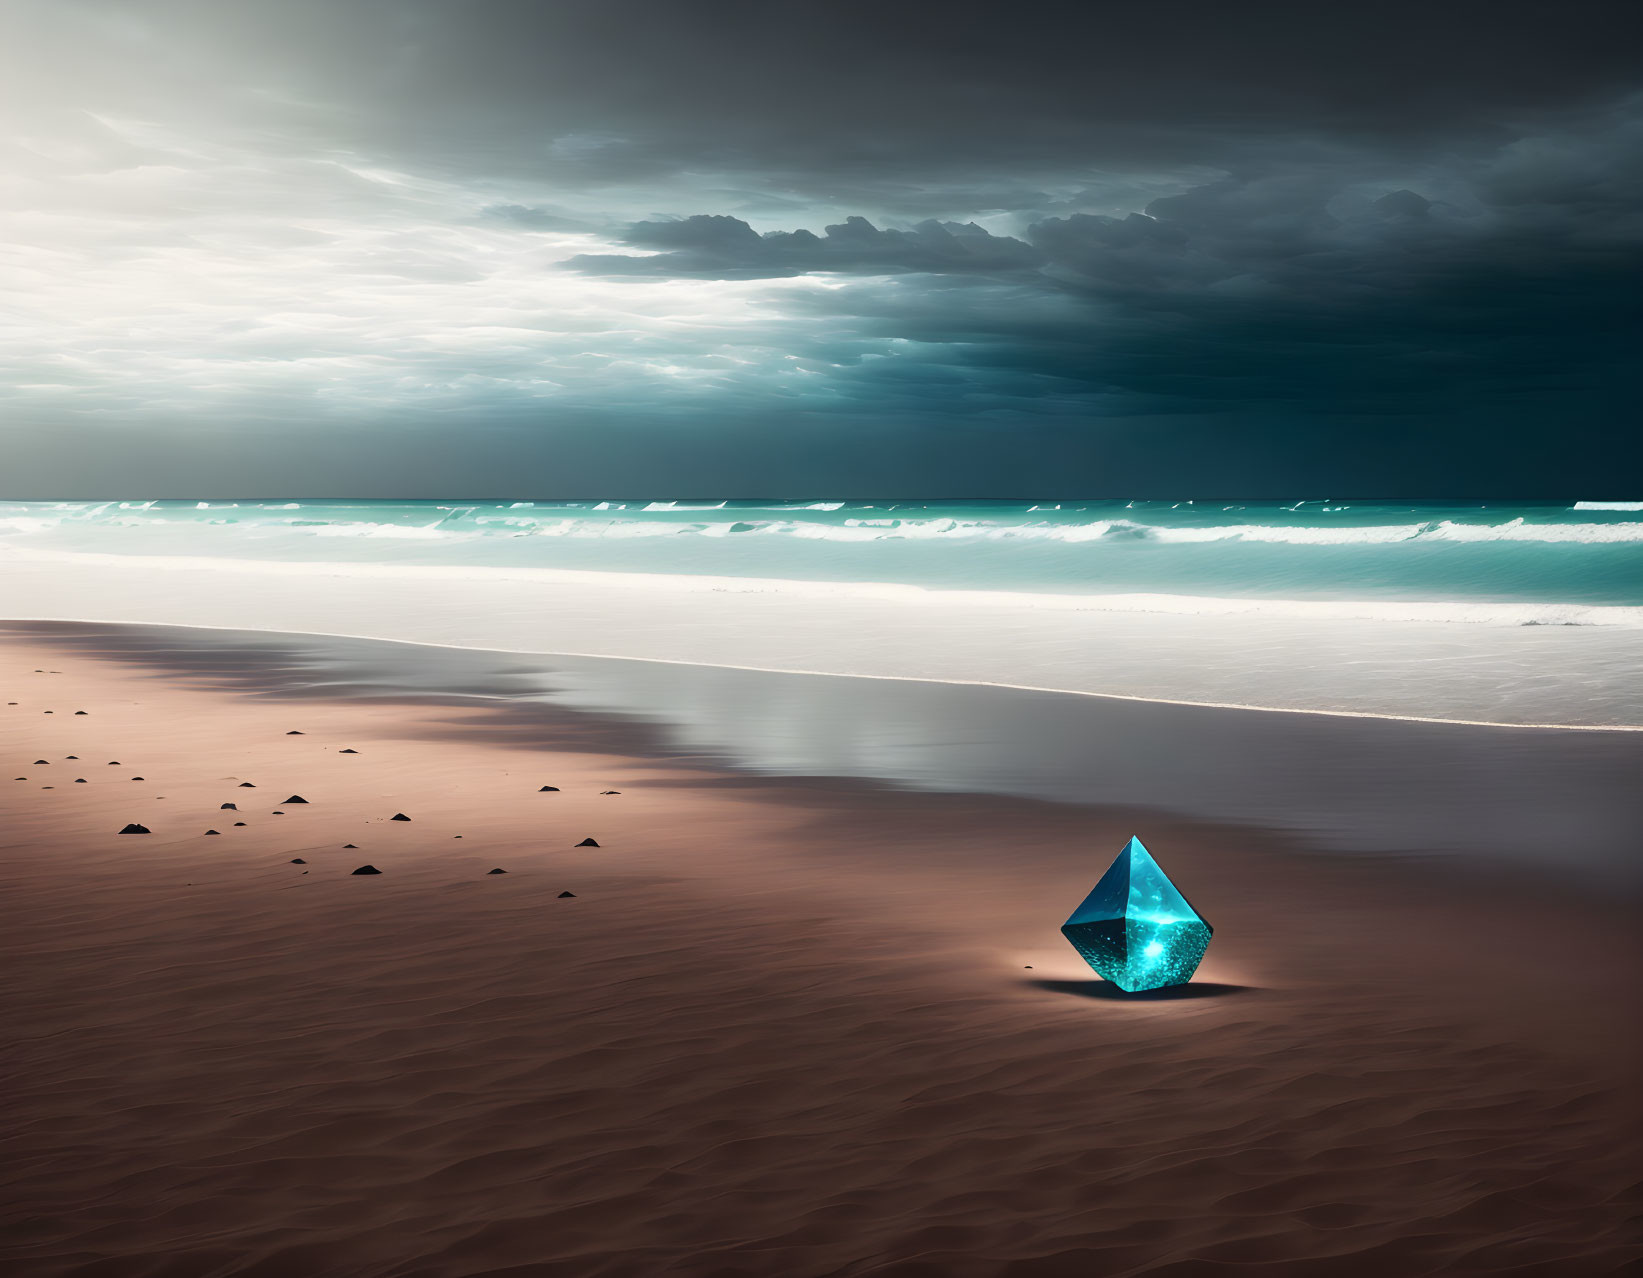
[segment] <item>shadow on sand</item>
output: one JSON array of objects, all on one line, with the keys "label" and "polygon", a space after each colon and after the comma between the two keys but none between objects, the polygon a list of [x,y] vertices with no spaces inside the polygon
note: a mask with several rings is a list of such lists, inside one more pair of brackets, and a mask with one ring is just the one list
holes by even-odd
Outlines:
[{"label": "shadow on sand", "polygon": [[1031,979],[1026,984],[1047,991],[1092,999],[1122,1002],[1142,1002],[1213,998],[1251,992],[1255,987],[1224,983],[1200,982],[1129,993],[1105,980]]}]

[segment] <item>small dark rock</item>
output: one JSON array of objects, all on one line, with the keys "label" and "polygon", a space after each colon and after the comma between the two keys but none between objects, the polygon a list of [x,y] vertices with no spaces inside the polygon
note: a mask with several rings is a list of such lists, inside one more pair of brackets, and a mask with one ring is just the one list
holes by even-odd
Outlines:
[{"label": "small dark rock", "polygon": [[615,790],[608,790],[601,793],[600,791],[601,795],[617,795],[622,792]]},{"label": "small dark rock", "polygon": [[79,716],[83,716],[88,714],[88,712],[81,710],[74,713]]},{"label": "small dark rock", "polygon": [[246,782],[241,782],[238,788],[256,788],[254,783]]},{"label": "small dark rock", "polygon": [[221,805],[220,810],[237,810],[237,804],[230,802],[228,802]]},{"label": "small dark rock", "polygon": [[35,765],[48,765],[48,761],[43,759],[39,759],[35,761]]},{"label": "small dark rock", "polygon": [[383,873],[372,865],[364,865],[351,872],[354,875],[374,875]]},{"label": "small dark rock", "polygon": [[83,778],[76,778],[75,783],[83,784],[87,781]]},{"label": "small dark rock", "polygon": [[590,837],[583,840],[574,846],[581,847],[600,847],[601,845],[594,839]]},{"label": "small dark rock", "polygon": [[270,814],[275,815],[283,815],[283,812],[279,810],[275,810]]},{"label": "small dark rock", "polygon": [[71,756],[65,756],[65,759],[70,760],[78,760],[78,756],[69,755]]},{"label": "small dark rock", "polygon": [[538,792],[559,792],[559,787],[543,785]]},{"label": "small dark rock", "polygon": [[404,822],[408,822],[412,819],[403,813],[399,813],[390,818],[393,821]]},{"label": "small dark rock", "polygon": [[219,835],[219,831],[213,829],[209,829],[203,833],[206,835],[214,836]]},{"label": "small dark rock", "polygon": [[244,822],[236,822],[234,824],[236,828],[243,827],[247,824]]},{"label": "small dark rock", "polygon": [[124,834],[148,834],[152,832],[146,827],[136,823],[132,823],[125,826],[119,833]]},{"label": "small dark rock", "polygon": [[303,864],[307,864],[304,858],[294,858],[288,863],[301,865]]},{"label": "small dark rock", "polygon": [[486,873],[490,875],[506,874],[507,870],[500,868],[494,868]]},{"label": "small dark rock", "polygon": [[293,795],[284,801],[290,804],[305,804],[309,801],[298,795]]},{"label": "small dark rock", "polygon": [[287,731],[286,735],[306,735],[302,732],[297,730]]},{"label": "small dark rock", "polygon": [[120,761],[109,761],[108,766],[121,766]]},{"label": "small dark rock", "polygon": [[575,894],[568,891],[564,891],[559,894],[557,899],[575,898]]},{"label": "small dark rock", "polygon": [[351,748],[346,748],[339,751],[339,753],[350,754],[355,754],[360,753],[356,750]]},{"label": "small dark rock", "polygon": [[140,776],[135,776],[130,779],[133,781],[142,781],[146,779]]},{"label": "small dark rock", "polygon": [[344,850],[352,849],[356,849],[357,845],[350,844],[344,845],[343,844]]}]

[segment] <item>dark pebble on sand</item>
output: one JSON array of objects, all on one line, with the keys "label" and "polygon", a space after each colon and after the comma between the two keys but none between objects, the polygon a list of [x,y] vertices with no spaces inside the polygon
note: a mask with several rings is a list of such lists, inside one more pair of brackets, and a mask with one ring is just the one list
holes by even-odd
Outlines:
[{"label": "dark pebble on sand", "polygon": [[294,858],[288,863],[302,865],[307,864],[304,858]]},{"label": "dark pebble on sand", "polygon": [[65,760],[78,760],[78,756],[69,755],[71,756],[65,756]]},{"label": "dark pebble on sand", "polygon": [[575,894],[568,891],[564,891],[559,894],[557,899],[575,898]]},{"label": "dark pebble on sand", "polygon": [[203,833],[209,836],[217,836],[220,832],[213,829],[209,829]]},{"label": "dark pebble on sand", "polygon": [[230,802],[221,805],[220,810],[237,810],[237,804]]},{"label": "dark pebble on sand", "polygon": [[304,735],[306,734],[298,730],[291,730],[286,733],[286,735]]},{"label": "dark pebble on sand", "polygon": [[601,847],[595,839],[589,837],[574,846],[581,847]]},{"label": "dark pebble on sand", "polygon": [[339,751],[339,753],[350,754],[355,754],[360,753],[356,750],[351,748],[346,748]]},{"label": "dark pebble on sand", "polygon": [[108,766],[121,766],[120,761],[109,761]]},{"label": "dark pebble on sand", "polygon": [[279,810],[275,810],[270,814],[275,815],[283,815],[283,812]]},{"label": "dark pebble on sand", "polygon": [[617,795],[621,793],[620,791],[612,790],[607,790],[609,791],[599,792],[603,795]]},{"label": "dark pebble on sand", "polygon": [[143,781],[146,779],[141,776],[135,776],[130,779],[133,781]]},{"label": "dark pebble on sand", "polygon": [[306,804],[308,801],[299,795],[293,795],[284,801],[290,804]]},{"label": "dark pebble on sand", "polygon": [[344,850],[352,849],[356,849],[358,845],[354,845],[350,843],[351,844],[343,845]]},{"label": "dark pebble on sand", "polygon": [[49,761],[42,759],[38,759],[35,761],[35,765],[47,765]]},{"label": "dark pebble on sand", "polygon": [[82,710],[74,712],[76,715],[83,716],[89,713],[83,710]]},{"label": "dark pebble on sand", "polygon": [[86,782],[84,778],[76,778],[75,783],[85,784]]},{"label": "dark pebble on sand", "polygon": [[541,789],[537,792],[558,792],[560,787],[545,785],[539,788]]},{"label": "dark pebble on sand", "polygon": [[247,824],[244,822],[236,822],[234,824],[236,828],[243,827]]},{"label": "dark pebble on sand", "polygon": [[146,827],[136,823],[132,823],[125,826],[119,833],[124,834],[148,834],[152,832]]},{"label": "dark pebble on sand", "polygon": [[246,782],[241,782],[238,788],[256,788],[254,783]]},{"label": "dark pebble on sand", "polygon": [[408,822],[412,819],[406,815],[401,813],[394,815],[391,819],[393,821],[404,822]]},{"label": "dark pebble on sand", "polygon": [[374,875],[383,873],[372,865],[365,865],[351,872],[354,875]]},{"label": "dark pebble on sand", "polygon": [[506,869],[498,868],[494,868],[487,873],[490,875],[498,875],[507,873]]}]

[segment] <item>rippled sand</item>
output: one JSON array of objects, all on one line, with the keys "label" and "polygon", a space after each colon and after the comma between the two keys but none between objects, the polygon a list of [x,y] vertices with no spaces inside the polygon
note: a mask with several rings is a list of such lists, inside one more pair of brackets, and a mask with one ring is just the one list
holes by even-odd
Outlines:
[{"label": "rippled sand", "polygon": [[[1641,1261],[1635,1089],[1640,958],[1631,903],[1533,877],[1314,855],[1298,840],[1141,813],[748,777],[614,750],[624,733],[572,715],[526,734],[484,711],[425,702],[261,699],[215,674],[157,674],[15,639],[1,647],[0,816],[0,1021],[4,1031],[0,1262],[14,1275],[651,1275],[1612,1274]],[[1218,930],[1197,982],[1172,997],[1128,998],[1095,981],[1055,930],[1131,832],[1139,834]]]}]

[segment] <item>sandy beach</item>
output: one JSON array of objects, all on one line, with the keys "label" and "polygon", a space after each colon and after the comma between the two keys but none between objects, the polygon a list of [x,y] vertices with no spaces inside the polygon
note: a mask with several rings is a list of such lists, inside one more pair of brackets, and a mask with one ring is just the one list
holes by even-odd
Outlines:
[{"label": "sandy beach", "polygon": [[[1636,1003],[1643,976],[1634,901],[1601,878],[1437,858],[1324,855],[1298,834],[1143,811],[967,793],[919,793],[854,778],[758,776],[657,743],[642,718],[512,706],[497,697],[328,687],[299,661],[158,654],[114,628],[23,627],[0,642],[0,862],[4,1120],[0,1132],[0,1263],[14,1275],[756,1275],[1617,1274],[1640,1262]],[[1129,997],[1094,979],[1056,929],[1131,833],[1140,834],[1217,932],[1192,986]]]}]

